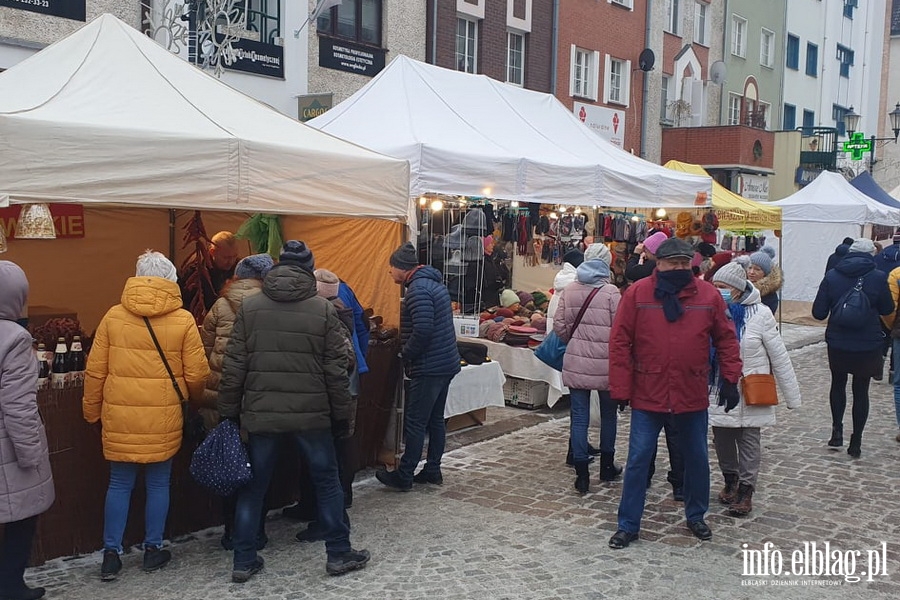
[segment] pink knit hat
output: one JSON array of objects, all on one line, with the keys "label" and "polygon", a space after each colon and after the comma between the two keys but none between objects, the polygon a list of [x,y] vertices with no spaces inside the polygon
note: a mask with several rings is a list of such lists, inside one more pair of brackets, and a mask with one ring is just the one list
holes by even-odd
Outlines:
[{"label": "pink knit hat", "polygon": [[667,236],[664,232],[659,231],[648,237],[644,242],[644,249],[650,253],[655,255],[660,245],[669,238]]},{"label": "pink knit hat", "polygon": [[484,253],[487,255],[491,255],[493,250],[494,240],[493,236],[490,235],[483,238]]}]

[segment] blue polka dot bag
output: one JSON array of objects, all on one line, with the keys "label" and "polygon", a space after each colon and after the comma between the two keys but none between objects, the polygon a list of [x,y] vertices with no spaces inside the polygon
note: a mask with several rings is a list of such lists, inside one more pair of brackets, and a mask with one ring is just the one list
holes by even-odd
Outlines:
[{"label": "blue polka dot bag", "polygon": [[189,472],[199,484],[209,489],[217,495],[228,496],[252,479],[252,472],[246,448],[241,439],[238,425],[230,420],[225,420],[212,430],[193,453]]}]

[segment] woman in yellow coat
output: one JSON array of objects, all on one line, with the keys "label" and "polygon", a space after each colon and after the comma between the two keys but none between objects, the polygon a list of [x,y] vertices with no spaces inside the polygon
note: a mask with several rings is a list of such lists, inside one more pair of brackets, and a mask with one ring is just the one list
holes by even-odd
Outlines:
[{"label": "woman in yellow coat", "polygon": [[169,482],[173,457],[180,448],[182,435],[182,409],[178,395],[148,328],[150,323],[184,397],[199,400],[202,396],[209,370],[199,331],[190,313],[183,309],[175,266],[160,253],[148,251],[138,258],[136,276],[128,279],[119,304],[109,310],[98,327],[87,364],[83,405],[84,418],[90,423],[101,422],[104,457],[110,461],[110,482],[105,502],[104,549],[101,580],[114,580],[121,569],[122,540],[127,520],[131,494],[139,468],[144,466],[146,489],[146,512],[143,569],[149,572],[165,566],[171,558],[169,551],[161,549],[169,502]]}]

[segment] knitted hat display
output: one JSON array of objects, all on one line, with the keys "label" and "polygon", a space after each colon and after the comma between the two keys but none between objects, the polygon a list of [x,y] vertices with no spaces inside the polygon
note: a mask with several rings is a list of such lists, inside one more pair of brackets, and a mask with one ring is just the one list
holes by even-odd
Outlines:
[{"label": "knitted hat display", "polygon": [[500,303],[502,307],[507,308],[521,302],[516,292],[510,289],[506,289],[501,292],[500,298]]},{"label": "knitted hat display", "polygon": [[328,299],[338,296],[340,281],[338,277],[332,272],[325,269],[317,269],[314,273],[316,281],[317,291],[318,295]]},{"label": "knitted hat display", "polygon": [[750,255],[750,260],[751,264],[757,266],[763,271],[765,275],[769,275],[772,269],[773,263],[773,259],[775,255],[775,250],[770,246],[763,246],[760,250]]},{"label": "knitted hat display", "polygon": [[875,247],[874,243],[870,240],[866,238],[859,238],[854,240],[849,249],[849,252],[864,252],[870,254],[875,254]]},{"label": "knitted hat display", "polygon": [[[501,308],[496,311],[496,317],[501,319],[514,317],[516,315],[512,311],[507,308]],[[519,302],[517,296],[515,302]],[[507,290],[510,291],[512,290]],[[502,302],[502,297],[501,300]]]},{"label": "knitted hat display", "polygon": [[539,291],[533,291],[532,294],[534,304],[536,309],[541,309],[549,302],[549,298],[543,292]]},{"label": "knitted hat display", "polygon": [[576,248],[572,248],[566,252],[563,256],[563,261],[572,265],[577,268],[584,260],[584,256],[582,252]]},{"label": "knitted hat display", "polygon": [[483,246],[485,255],[491,255],[493,251],[494,244],[494,240],[493,236],[488,235],[483,238]]},{"label": "knitted hat display", "polygon": [[701,242],[697,247],[697,251],[702,257],[706,258],[710,258],[716,254],[716,249],[713,243],[705,242]]},{"label": "knitted hat display", "polygon": [[713,277],[713,282],[720,282],[730,286],[738,290],[742,291],[746,288],[747,282],[747,275],[743,266],[737,262],[731,262],[719,269]]},{"label": "knitted hat display", "polygon": [[693,216],[688,212],[680,212],[676,218],[676,227],[675,236],[679,238],[684,238],[691,235],[691,229],[693,222]]},{"label": "knitted hat display", "polygon": [[279,264],[291,264],[296,265],[312,273],[315,267],[314,255],[304,242],[295,240],[290,240],[284,244],[279,259]]},{"label": "knitted hat display", "polygon": [[530,304],[528,303],[533,303],[533,297],[530,293],[522,291],[518,291],[517,294],[520,304],[524,306]]},{"label": "knitted hat display", "polygon": [[274,261],[269,254],[256,254],[244,258],[239,261],[235,269],[234,277],[237,279],[264,279],[268,272],[274,265]]},{"label": "knitted hat display", "polygon": [[605,244],[599,243],[593,243],[587,247],[584,253],[584,261],[599,259],[604,261],[607,265],[611,264],[612,257],[609,249]]},{"label": "knitted hat display", "polygon": [[663,232],[656,232],[644,241],[644,249],[655,256],[660,246],[660,245],[668,239],[668,236]]},{"label": "knitted hat display", "polygon": [[397,249],[391,256],[389,260],[390,265],[395,268],[406,271],[414,269],[419,265],[418,253],[414,245],[410,242],[406,242]]}]

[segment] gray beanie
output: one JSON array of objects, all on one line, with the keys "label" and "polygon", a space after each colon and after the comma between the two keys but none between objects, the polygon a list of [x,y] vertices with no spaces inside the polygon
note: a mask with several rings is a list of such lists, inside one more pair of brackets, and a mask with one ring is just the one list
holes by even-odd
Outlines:
[{"label": "gray beanie", "polygon": [[312,273],[315,268],[315,262],[313,254],[303,241],[290,240],[284,244],[282,251],[279,258],[279,264],[291,264],[296,265]]},{"label": "gray beanie", "polygon": [[390,266],[402,270],[406,271],[414,269],[419,266],[418,253],[414,245],[410,242],[406,242],[397,249],[391,256],[389,260]]},{"label": "gray beanie", "polygon": [[856,238],[853,242],[849,249],[849,252],[862,252],[874,255],[876,249],[873,242],[866,238]]},{"label": "gray beanie", "polygon": [[742,292],[746,289],[747,281],[747,275],[743,266],[738,262],[730,262],[719,269],[713,277],[713,282],[720,282],[728,285]]},{"label": "gray beanie", "polygon": [[271,256],[267,254],[256,254],[241,259],[236,266],[234,275],[236,279],[264,279],[270,269],[274,266],[274,262]]},{"label": "gray beanie", "polygon": [[758,267],[763,271],[765,275],[769,275],[773,266],[773,259],[776,251],[770,246],[763,246],[760,250],[750,255],[750,263]]}]

